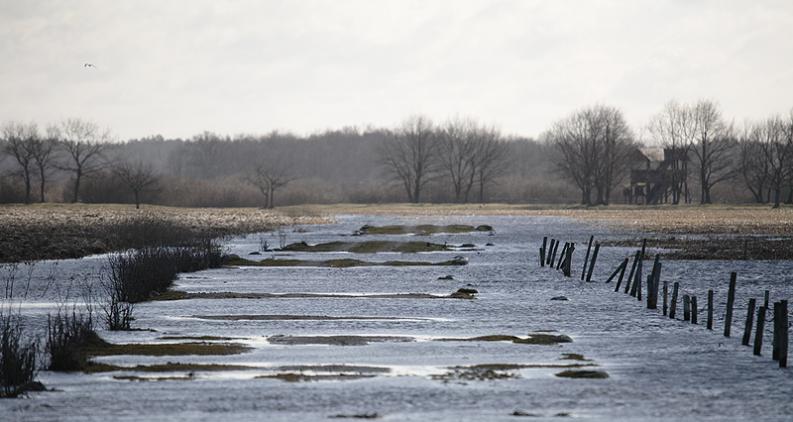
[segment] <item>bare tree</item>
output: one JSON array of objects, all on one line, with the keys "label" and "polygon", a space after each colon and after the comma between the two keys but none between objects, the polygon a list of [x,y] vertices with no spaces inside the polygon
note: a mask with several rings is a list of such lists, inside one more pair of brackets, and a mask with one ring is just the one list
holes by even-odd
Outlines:
[{"label": "bare tree", "polygon": [[758,130],[761,130],[755,125],[747,125],[739,139],[739,157],[740,159],[739,170],[749,191],[750,191],[757,203],[761,203],[766,202],[765,192],[770,184],[770,173],[769,162],[766,160],[768,144],[759,141],[758,137],[762,137]]},{"label": "bare tree", "polygon": [[476,158],[478,146],[477,127],[476,123],[470,119],[455,118],[448,121],[439,129],[439,163],[452,185],[455,202],[467,202],[476,176]]},{"label": "bare tree", "polygon": [[[653,117],[648,127],[655,140],[665,148],[682,157],[688,157],[692,148],[696,134],[696,120],[693,113],[692,107],[671,100],[659,114]],[[690,201],[688,186],[688,166],[686,160],[672,160],[671,165],[670,179],[672,198],[672,204],[678,204],[682,200],[686,203]]]},{"label": "bare tree", "polygon": [[474,174],[476,178],[478,186],[478,199],[480,203],[485,203],[485,188],[506,171],[506,166],[507,150],[505,141],[503,140],[499,131],[493,127],[476,127],[474,133],[475,144],[476,146],[474,156]]},{"label": "bare tree", "polygon": [[47,128],[47,133],[45,137],[37,137],[36,141],[33,146],[33,159],[38,172],[40,197],[40,202],[45,203],[45,198],[46,182],[54,166],[54,163],[57,158],[56,150],[60,133],[59,129],[55,126],[51,126]]},{"label": "bare tree", "polygon": [[38,128],[34,123],[26,124],[15,122],[11,122],[2,127],[2,133],[4,140],[4,151],[14,159],[18,165],[20,173],[25,185],[25,203],[31,203],[32,178],[34,163],[34,156],[35,144],[39,141]]},{"label": "bare tree", "polygon": [[246,181],[258,189],[264,198],[264,206],[267,208],[274,208],[274,199],[276,190],[281,189],[294,179],[290,176],[289,167],[282,160],[271,158],[272,159],[262,161],[255,165],[245,178]]},{"label": "bare tree", "polygon": [[133,162],[123,161],[117,165],[113,170],[115,174],[130,190],[133,193],[136,209],[140,209],[141,194],[155,188],[159,180],[158,176],[154,171],[151,165],[140,161]]},{"label": "bare tree", "polygon": [[733,176],[733,170],[731,154],[735,143],[732,133],[732,127],[726,124],[723,119],[717,105],[711,101],[701,99],[693,108],[693,117],[696,123],[696,129],[695,144],[691,147],[698,161],[698,169],[701,193],[699,203],[706,204],[712,203],[711,190],[715,185],[728,179]]},{"label": "bare tree", "polygon": [[382,160],[389,170],[402,184],[406,191],[409,201],[415,203],[420,203],[423,188],[436,176],[437,164],[437,158],[439,151],[435,127],[431,120],[423,116],[414,116],[407,119],[390,139],[383,143],[380,153]]},{"label": "bare tree", "polygon": [[[548,142],[554,146],[560,155],[557,162],[560,169],[582,192],[582,204],[590,205],[597,204],[608,204],[612,189],[623,178],[627,165],[627,158],[632,146],[632,135],[620,111],[616,108],[604,106],[594,106],[576,112],[564,119],[555,123],[553,127],[545,136]],[[597,199],[593,203],[592,192],[597,193]]]},{"label": "bare tree", "polygon": [[98,171],[103,168],[103,164],[100,160],[104,151],[107,147],[110,139],[109,131],[101,130],[96,124],[78,119],[69,119],[62,123],[60,144],[67,154],[67,161],[61,168],[74,174],[74,189],[72,202],[78,202],[80,186],[82,177]]}]

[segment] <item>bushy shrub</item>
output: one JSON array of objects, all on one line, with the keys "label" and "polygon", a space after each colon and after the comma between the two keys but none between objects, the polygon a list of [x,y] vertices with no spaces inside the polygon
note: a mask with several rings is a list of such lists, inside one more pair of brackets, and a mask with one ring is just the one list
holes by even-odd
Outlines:
[{"label": "bushy shrub", "polygon": [[23,328],[18,315],[14,315],[0,311],[0,397],[15,397],[24,391],[29,384],[33,383],[36,372],[37,353],[38,349],[35,341],[24,341],[23,336]]},{"label": "bushy shrub", "polygon": [[48,370],[57,371],[76,371],[85,366],[86,362],[85,348],[102,343],[102,341],[94,330],[92,314],[90,312],[86,314],[72,310],[71,314],[59,310],[57,314],[48,316],[46,351],[49,358]]}]

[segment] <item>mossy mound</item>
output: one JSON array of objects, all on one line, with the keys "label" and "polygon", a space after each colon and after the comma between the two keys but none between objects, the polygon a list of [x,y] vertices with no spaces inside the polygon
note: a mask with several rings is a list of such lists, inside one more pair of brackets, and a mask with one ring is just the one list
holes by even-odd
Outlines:
[{"label": "mossy mound", "polygon": [[605,371],[587,370],[566,370],[555,374],[555,376],[563,378],[588,379],[605,379],[610,377]]},{"label": "mossy mound", "polygon": [[448,234],[463,233],[468,233],[477,231],[482,232],[488,232],[493,230],[492,226],[488,225],[470,226],[472,225],[418,225],[414,226],[406,225],[394,225],[378,226],[364,225],[353,234],[358,235],[400,235],[409,234],[426,236],[428,235],[444,233]]},{"label": "mossy mound", "polygon": [[248,260],[235,255],[231,255],[226,258],[225,264],[231,266],[284,267],[318,267],[341,268],[372,266],[392,266],[396,267],[411,266],[454,266],[467,265],[467,260],[463,257],[456,257],[450,260],[438,262],[418,261],[395,261],[375,262],[350,259],[312,260],[286,259],[270,258],[259,261]]},{"label": "mossy mound", "polygon": [[337,241],[310,245],[305,242],[299,242],[290,244],[281,249],[281,251],[298,252],[338,252],[361,253],[398,252],[399,253],[414,253],[425,252],[446,251],[451,250],[447,245],[427,242],[415,241],[406,242],[390,241],[341,242]]}]

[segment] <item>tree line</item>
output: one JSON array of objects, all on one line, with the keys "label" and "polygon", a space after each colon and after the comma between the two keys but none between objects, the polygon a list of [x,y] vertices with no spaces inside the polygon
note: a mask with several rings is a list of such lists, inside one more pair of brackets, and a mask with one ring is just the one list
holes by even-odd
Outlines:
[{"label": "tree line", "polygon": [[306,203],[449,202],[508,202],[609,204],[620,200],[620,188],[628,184],[632,170],[643,164],[637,161],[637,149],[650,144],[674,150],[686,158],[685,165],[670,172],[669,189],[672,202],[730,202],[793,203],[793,112],[739,125],[726,120],[715,102],[703,100],[691,104],[668,102],[638,133],[630,126],[619,108],[601,104],[580,109],[557,121],[537,139],[504,135],[497,127],[466,117],[453,117],[436,123],[426,116],[411,116],[392,128],[343,128],[304,136],[275,132],[262,135],[221,135],[206,131],[188,139],[153,137],[118,142],[109,130],[82,119],[71,119],[41,128],[35,123],[7,122],[0,127],[0,202],[32,202],[36,201],[152,203],[181,206],[274,206]]}]

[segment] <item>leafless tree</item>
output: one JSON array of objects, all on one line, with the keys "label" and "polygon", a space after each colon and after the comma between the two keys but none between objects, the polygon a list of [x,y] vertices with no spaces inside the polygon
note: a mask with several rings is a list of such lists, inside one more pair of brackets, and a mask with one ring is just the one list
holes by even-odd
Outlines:
[{"label": "leafless tree", "polygon": [[[696,134],[696,122],[692,107],[671,100],[661,112],[652,118],[648,128],[655,140],[665,148],[670,149],[684,157],[689,157]],[[686,161],[673,160],[671,164],[671,183],[672,203],[677,205],[682,200],[688,203],[690,199],[688,188],[688,166]]]},{"label": "leafless tree", "polygon": [[402,184],[408,196],[409,202],[420,203],[422,190],[437,174],[437,157],[439,153],[438,139],[433,122],[425,116],[414,116],[407,119],[388,141],[383,143],[380,155],[383,162],[389,170]]},{"label": "leafless tree", "polygon": [[[616,108],[598,105],[581,110],[554,124],[553,128],[545,135],[548,142],[554,145],[560,155],[557,163],[562,173],[572,181],[581,191],[583,204],[589,205],[598,204],[608,204],[612,189],[623,178],[627,165],[627,158],[633,143],[631,132],[620,111]],[[592,201],[592,192],[597,194],[596,202]]]},{"label": "leafless tree", "polygon": [[478,186],[478,199],[480,203],[485,203],[485,189],[487,185],[492,183],[497,177],[505,173],[507,169],[506,164],[508,153],[506,142],[502,138],[500,133],[495,127],[479,127],[475,129],[474,136],[476,147],[474,157],[474,174],[476,178]]},{"label": "leafless tree", "polygon": [[26,124],[15,122],[10,122],[3,126],[2,131],[2,135],[4,139],[4,152],[9,155],[15,160],[19,167],[20,174],[25,184],[25,202],[30,204],[31,200],[32,180],[35,161],[35,146],[39,141],[38,129],[35,123]]},{"label": "leafless tree", "polygon": [[455,202],[467,202],[476,177],[476,157],[478,150],[477,124],[472,119],[456,118],[448,121],[438,130],[439,134],[438,141],[440,165],[452,185]]},{"label": "leafless tree", "polygon": [[718,107],[714,102],[706,100],[700,100],[693,108],[692,112],[696,127],[696,135],[692,149],[697,161],[701,193],[700,198],[700,203],[707,204],[712,202],[711,189],[717,184],[733,177],[732,151],[736,143],[734,139],[732,126],[725,123]]},{"label": "leafless tree", "polygon": [[268,160],[263,160],[256,164],[244,179],[249,183],[258,189],[264,198],[264,206],[267,208],[274,208],[275,191],[285,186],[294,179],[290,174],[289,167],[283,160],[274,157]]},{"label": "leafless tree", "polygon": [[110,131],[100,129],[96,124],[78,119],[69,119],[62,123],[60,144],[66,153],[67,161],[61,168],[74,174],[74,189],[72,202],[78,202],[80,186],[82,177],[103,169],[102,155],[110,140]]},{"label": "leafless tree", "polygon": [[136,209],[140,209],[141,194],[155,188],[159,180],[158,176],[154,171],[151,165],[140,161],[133,162],[127,161],[123,161],[115,166],[113,170],[114,174],[128,187],[133,194],[136,207]]},{"label": "leafless tree", "polygon": [[749,191],[750,191],[757,203],[765,203],[767,197],[765,193],[770,184],[770,172],[769,163],[766,159],[767,155],[768,144],[759,141],[758,138],[761,134],[759,132],[760,128],[756,125],[747,125],[739,139],[739,157],[740,159],[739,170]]},{"label": "leafless tree", "polygon": [[46,182],[54,166],[54,163],[57,158],[56,152],[60,133],[59,129],[55,126],[48,127],[46,136],[42,137],[37,137],[36,141],[33,146],[33,159],[38,173],[40,197],[40,202],[45,203],[45,198]]}]

